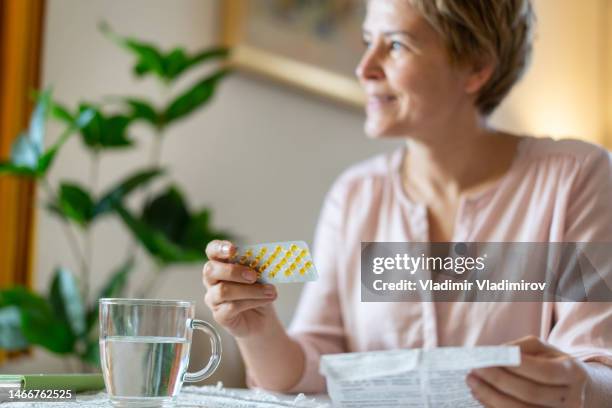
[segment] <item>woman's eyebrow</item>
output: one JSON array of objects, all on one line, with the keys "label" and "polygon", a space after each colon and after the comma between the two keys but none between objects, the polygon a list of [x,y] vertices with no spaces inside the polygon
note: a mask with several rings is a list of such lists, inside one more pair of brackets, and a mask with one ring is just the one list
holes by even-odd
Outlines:
[{"label": "woman's eyebrow", "polygon": [[[408,37],[411,41],[418,42],[418,38],[412,33],[408,31],[402,30],[391,30],[387,31],[383,31],[382,34],[386,37],[392,36],[395,35],[400,35]],[[363,31],[362,29],[363,35],[371,35],[370,31],[363,29]]]}]

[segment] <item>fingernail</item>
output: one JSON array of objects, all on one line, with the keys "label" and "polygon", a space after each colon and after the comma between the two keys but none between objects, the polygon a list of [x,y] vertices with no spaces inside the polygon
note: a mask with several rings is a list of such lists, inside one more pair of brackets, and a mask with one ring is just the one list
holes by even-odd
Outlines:
[{"label": "fingernail", "polygon": [[255,272],[248,270],[242,273],[243,278],[248,281],[251,282],[255,280],[256,278]]},{"label": "fingernail", "polygon": [[478,380],[472,375],[468,375],[466,381],[467,385],[471,388],[473,388],[478,384]]},{"label": "fingernail", "polygon": [[222,243],[220,247],[220,252],[224,255],[229,255],[230,248],[230,244],[228,243]]},{"label": "fingernail", "polygon": [[276,296],[276,291],[274,286],[272,285],[266,285],[264,288],[264,295],[271,298]]}]

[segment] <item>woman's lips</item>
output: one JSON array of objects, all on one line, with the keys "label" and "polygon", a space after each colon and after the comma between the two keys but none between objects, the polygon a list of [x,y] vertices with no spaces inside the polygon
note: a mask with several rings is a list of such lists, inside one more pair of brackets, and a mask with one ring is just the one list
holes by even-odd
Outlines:
[{"label": "woman's lips", "polygon": [[370,95],[367,100],[367,109],[381,109],[386,107],[391,104],[397,101],[397,97],[390,95]]}]

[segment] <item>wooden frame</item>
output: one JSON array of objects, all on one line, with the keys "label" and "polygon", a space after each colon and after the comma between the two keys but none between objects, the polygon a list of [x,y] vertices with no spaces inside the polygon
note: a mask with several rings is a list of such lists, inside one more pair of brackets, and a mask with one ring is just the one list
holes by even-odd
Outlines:
[{"label": "wooden frame", "polygon": [[612,1],[604,1],[602,6],[604,19],[603,18],[602,27],[604,39],[603,44],[603,63],[602,72],[603,78],[602,95],[604,110],[604,141],[605,145],[608,149],[612,149],[612,26]]},{"label": "wooden frame", "polygon": [[249,45],[244,41],[242,29],[244,27],[248,0],[223,0],[222,5],[223,22],[222,37],[223,43],[232,48],[231,66],[296,87],[311,93],[357,108],[363,108],[365,101],[365,96],[356,79],[336,73],[314,65],[307,64],[267,50]]},{"label": "wooden frame", "polygon": [[[30,93],[39,87],[41,53],[45,0],[0,1],[0,158],[5,159],[10,155],[11,145],[21,130],[27,127],[33,104]],[[2,246],[0,253],[0,288],[10,287],[18,285],[32,287],[33,253],[35,214],[35,183],[30,180],[4,176],[0,180],[0,242]],[[0,363],[6,358],[7,353],[0,349]],[[8,353],[9,357],[21,354],[20,352]]]}]

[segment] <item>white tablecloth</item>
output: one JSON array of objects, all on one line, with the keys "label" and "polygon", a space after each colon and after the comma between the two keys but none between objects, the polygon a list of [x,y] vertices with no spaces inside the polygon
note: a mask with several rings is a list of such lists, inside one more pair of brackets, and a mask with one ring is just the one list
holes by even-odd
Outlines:
[{"label": "white tablecloth", "polygon": [[[267,408],[290,407],[316,408],[331,407],[330,400],[325,396],[284,395],[274,394],[256,390],[224,388],[219,386],[205,386],[201,387],[189,386],[183,388],[176,402],[175,408],[194,408],[198,407],[215,408]],[[76,400],[60,402],[2,402],[2,408],[72,408],[85,406],[89,408],[107,408],[112,407],[105,393],[77,395]]]}]

